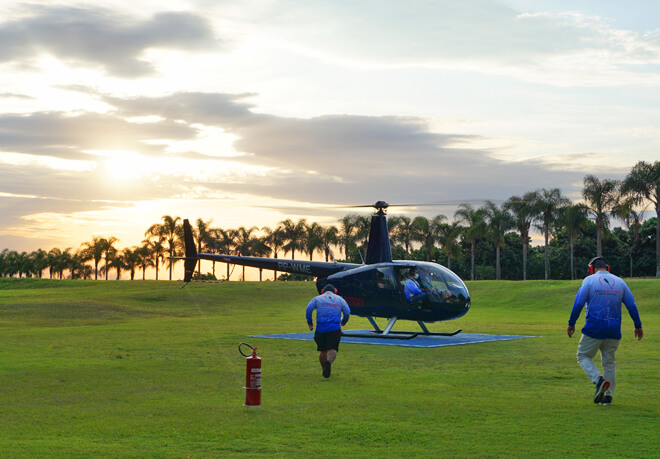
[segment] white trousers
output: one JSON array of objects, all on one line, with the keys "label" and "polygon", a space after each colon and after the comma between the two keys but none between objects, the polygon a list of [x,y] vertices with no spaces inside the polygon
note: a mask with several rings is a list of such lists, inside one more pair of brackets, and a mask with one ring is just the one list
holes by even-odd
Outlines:
[{"label": "white trousers", "polygon": [[604,393],[609,396],[614,392],[616,375],[615,360],[615,354],[621,340],[609,339],[595,339],[583,334],[578,345],[577,356],[577,360],[580,365],[593,383],[597,383],[601,375],[600,371],[593,361],[599,349],[601,354],[601,362],[603,369],[603,377],[610,382],[610,388]]}]

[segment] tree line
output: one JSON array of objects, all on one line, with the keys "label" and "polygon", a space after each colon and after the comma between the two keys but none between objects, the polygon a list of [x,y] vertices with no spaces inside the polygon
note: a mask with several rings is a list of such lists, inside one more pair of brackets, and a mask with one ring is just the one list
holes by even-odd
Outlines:
[{"label": "tree line", "polygon": [[[388,220],[393,258],[433,261],[446,265],[460,276],[469,280],[486,279],[574,279],[582,275],[586,261],[594,256],[605,256],[616,273],[627,276],[660,276],[660,160],[653,163],[639,161],[623,180],[601,179],[591,175],[584,176],[582,194],[583,202],[573,203],[557,189],[540,189],[511,197],[500,205],[490,200],[480,207],[467,203],[459,204],[451,222],[447,216],[423,217],[391,216]],[[132,280],[140,273],[144,280],[147,268],[154,268],[157,280],[160,268],[166,269],[170,281],[176,256],[184,255],[182,218],[166,215],[146,230],[141,245],[120,250],[115,247],[118,241],[115,237],[96,237],[77,248],[38,250],[31,253],[3,250],[0,254],[0,276],[42,277],[46,271],[50,278],[106,278],[114,270],[118,279],[127,272]],[[364,260],[371,217],[349,214],[339,220],[337,225],[323,225],[303,219],[282,221],[275,227],[224,229],[212,227],[212,221],[196,220],[194,227],[198,252],[233,254],[278,258],[280,254],[313,258],[316,253],[328,260],[334,258],[333,247],[343,261],[359,263]],[[542,233],[543,246],[532,246],[530,232],[535,228]],[[198,264],[197,277],[217,279],[214,261],[211,273],[202,274]],[[610,228],[612,218],[620,219],[626,228]],[[656,216],[645,221],[644,214],[651,206]],[[228,263],[224,278],[228,280],[232,274]],[[297,278],[285,273],[280,279]],[[241,277],[245,280],[245,266]],[[260,269],[259,279],[264,280]],[[279,279],[276,271],[273,280]]]}]

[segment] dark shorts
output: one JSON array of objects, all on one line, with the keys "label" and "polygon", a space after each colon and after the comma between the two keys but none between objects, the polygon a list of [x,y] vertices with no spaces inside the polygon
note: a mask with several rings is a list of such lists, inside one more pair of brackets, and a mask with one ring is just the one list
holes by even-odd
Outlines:
[{"label": "dark shorts", "polygon": [[338,350],[339,345],[341,338],[341,330],[332,331],[323,333],[315,333],[314,339],[317,344],[317,351],[323,352],[329,350]]}]

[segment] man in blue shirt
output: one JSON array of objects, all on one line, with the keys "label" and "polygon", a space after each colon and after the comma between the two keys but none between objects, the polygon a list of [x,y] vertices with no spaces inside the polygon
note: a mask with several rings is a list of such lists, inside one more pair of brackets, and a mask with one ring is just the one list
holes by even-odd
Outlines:
[{"label": "man in blue shirt", "polygon": [[323,289],[322,294],[312,299],[309,303],[306,309],[306,318],[310,330],[314,330],[312,318],[312,313],[316,308],[316,318],[317,326],[314,338],[317,345],[317,350],[320,351],[319,360],[323,369],[323,377],[328,378],[331,372],[331,365],[335,360],[341,338],[341,326],[347,325],[350,315],[350,308],[344,299],[337,294],[337,291],[332,284],[327,284]]},{"label": "man in blue shirt", "polygon": [[[615,354],[621,339],[621,303],[625,305],[634,323],[636,339],[641,340],[643,336],[642,324],[632,293],[623,280],[609,272],[609,267],[603,257],[596,257],[589,262],[589,270],[591,275],[585,278],[576,296],[568,324],[567,333],[570,338],[575,331],[575,324],[583,307],[587,305],[585,316],[585,325],[582,329],[582,336],[578,346],[577,360],[590,379],[596,386],[596,392],[594,396],[594,403],[611,404],[615,385]],[[604,376],[602,375],[592,360],[600,349]]]},{"label": "man in blue shirt", "polygon": [[444,300],[451,296],[450,292],[446,290],[440,291],[435,288],[428,289],[421,286],[419,273],[416,267],[410,267],[408,274],[408,278],[404,284],[404,291],[406,299],[409,303],[419,303],[421,308],[426,309],[431,309],[430,296],[435,299],[432,301],[438,301],[440,297]]},{"label": "man in blue shirt", "polygon": [[427,298],[428,293],[423,291],[420,286],[418,281],[419,275],[416,267],[409,268],[408,276],[409,276],[404,285],[404,290],[407,301],[411,303],[417,303],[422,302]]}]

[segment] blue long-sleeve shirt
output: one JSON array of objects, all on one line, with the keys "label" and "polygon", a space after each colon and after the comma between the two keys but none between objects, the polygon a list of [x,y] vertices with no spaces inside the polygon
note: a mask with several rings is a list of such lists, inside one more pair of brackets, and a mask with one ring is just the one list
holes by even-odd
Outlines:
[{"label": "blue long-sleeve shirt", "polygon": [[405,282],[404,286],[404,290],[406,298],[410,303],[412,296],[417,295],[424,293],[419,286],[418,281],[408,278]]},{"label": "blue long-sleeve shirt", "polygon": [[585,325],[582,329],[582,333],[594,339],[621,339],[621,303],[625,305],[636,329],[642,327],[637,307],[631,291],[622,279],[606,271],[599,271],[585,278],[576,296],[569,321],[569,326],[574,326],[584,305],[586,304]]},{"label": "blue long-sleeve shirt", "polygon": [[306,318],[309,326],[313,325],[312,314],[316,308],[316,320],[317,324],[316,331],[318,333],[340,330],[342,325],[344,325],[348,322],[350,315],[350,309],[344,298],[329,291],[312,299],[307,306],[306,311]]}]

